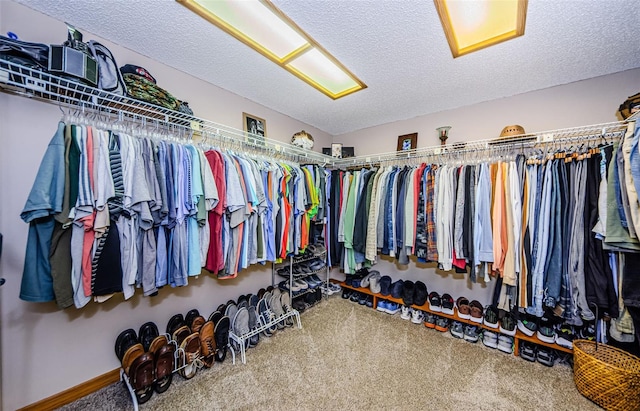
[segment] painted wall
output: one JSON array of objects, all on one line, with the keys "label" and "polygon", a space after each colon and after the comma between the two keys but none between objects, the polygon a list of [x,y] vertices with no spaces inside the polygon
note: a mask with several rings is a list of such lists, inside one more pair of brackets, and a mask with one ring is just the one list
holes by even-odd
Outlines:
[{"label": "painted wall", "polygon": [[[452,126],[448,143],[496,138],[505,125],[520,124],[529,132],[534,132],[618,121],[616,114],[617,108],[627,97],[636,93],[640,87],[640,68],[609,75],[469,106],[382,125],[334,137],[334,142],[355,147],[355,155],[362,155],[391,152],[397,149],[397,136],[418,132],[418,147],[440,145],[435,128],[444,125]],[[471,284],[468,276],[437,270],[434,264],[419,264],[413,261],[407,266],[398,265],[393,259],[384,256],[374,268],[383,274],[390,275],[393,279],[422,280],[430,292],[449,293],[456,299],[459,295],[478,300],[484,305],[491,301],[495,282]],[[337,270],[333,270],[333,277],[344,278]]]},{"label": "painted wall", "polygon": [[[130,327],[136,329],[146,321],[155,321],[162,330],[171,316],[195,308],[207,316],[220,304],[271,284],[271,266],[261,266],[242,272],[236,280],[219,281],[206,275],[189,280],[189,286],[177,289],[163,288],[155,298],[142,298],[140,292],[125,303],[120,295],[103,304],[91,303],[82,310],[71,308],[60,312],[53,303],[27,303],[18,299],[28,227],[19,217],[44,152],[61,116],[59,108],[55,105],[35,101],[0,92],[0,231],[4,236],[4,248],[0,265],[0,276],[8,280],[0,290],[2,350],[2,409],[12,410],[32,403],[119,367],[114,351],[114,341],[119,332]],[[288,141],[293,133],[304,129],[313,135],[318,149],[330,145],[331,136],[310,126],[116,45],[90,34],[90,30],[79,28],[85,35],[85,40],[96,39],[109,47],[120,65],[131,63],[146,67],[164,88],[189,102],[196,115],[237,128],[242,129],[242,111],[267,119],[268,137]],[[0,32],[15,31],[23,40],[59,44],[67,37],[65,24],[11,1],[0,1]]]},{"label": "painted wall", "polygon": [[334,137],[334,143],[342,143],[346,146],[354,146],[356,155],[390,152],[397,150],[397,136],[418,132],[418,148],[439,145],[436,128],[447,125],[452,126],[447,143],[451,143],[493,138],[498,137],[504,126],[516,124],[523,126],[527,132],[536,132],[548,130],[617,121],[616,112],[619,105],[629,96],[637,93],[640,88],[640,69],[636,69],[576,82],[455,109],[395,122],[340,135]]}]

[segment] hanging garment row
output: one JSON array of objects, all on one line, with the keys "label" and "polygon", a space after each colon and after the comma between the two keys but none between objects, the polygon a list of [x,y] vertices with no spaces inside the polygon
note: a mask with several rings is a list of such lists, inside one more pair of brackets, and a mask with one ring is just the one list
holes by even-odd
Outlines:
[{"label": "hanging garment row", "polygon": [[126,300],[133,296],[136,288],[141,288],[145,296],[155,295],[161,286],[187,286],[189,277],[199,275],[204,268],[221,279],[236,277],[239,272],[252,264],[276,261],[302,251],[310,244],[322,238],[327,202],[327,175],[322,167],[263,158],[190,144],[134,136],[122,131],[106,130],[86,125],[61,122],[47,149],[21,217],[29,226],[29,231],[20,298],[27,301],[56,301],[60,308],[85,306],[92,298],[101,303],[120,291]]},{"label": "hanging garment row", "polygon": [[354,273],[362,267],[375,264],[378,253],[395,257],[400,264],[408,264],[412,254],[419,261],[437,263],[440,269],[469,273],[472,282],[496,280],[495,305],[507,311],[519,307],[536,316],[542,316],[545,310],[554,310],[571,325],[594,319],[593,304],[614,318],[618,316],[618,277],[613,276],[609,250],[637,251],[639,244],[631,223],[640,220],[640,207],[636,195],[622,196],[625,176],[628,188],[631,175],[629,157],[620,146],[607,144],[587,149],[572,148],[551,155],[531,156],[517,155],[513,160],[489,162],[466,165],[426,164],[345,171],[333,170],[330,204],[330,237],[334,245],[331,254],[332,261],[347,273]]}]

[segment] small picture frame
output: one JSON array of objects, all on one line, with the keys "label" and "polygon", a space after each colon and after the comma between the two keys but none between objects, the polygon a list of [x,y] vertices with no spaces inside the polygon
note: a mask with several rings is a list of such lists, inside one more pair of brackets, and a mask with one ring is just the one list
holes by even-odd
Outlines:
[{"label": "small picture frame", "polygon": [[342,158],[342,144],[340,143],[332,143],[331,148],[331,153],[332,157],[337,158]]},{"label": "small picture frame", "polygon": [[256,144],[264,144],[264,139],[267,133],[265,120],[256,116],[243,112],[243,128],[246,133],[249,140],[254,139]]},{"label": "small picture frame", "polygon": [[411,150],[417,148],[417,142],[418,132],[409,134],[398,136],[397,151],[402,151]]}]

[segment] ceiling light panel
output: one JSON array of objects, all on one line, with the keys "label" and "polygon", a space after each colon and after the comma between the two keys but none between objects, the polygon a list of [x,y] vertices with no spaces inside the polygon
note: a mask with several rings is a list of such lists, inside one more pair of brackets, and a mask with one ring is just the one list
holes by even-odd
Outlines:
[{"label": "ceiling light panel", "polygon": [[301,75],[308,76],[311,81],[335,95],[348,91],[361,88],[359,84],[339,67],[334,61],[317,49],[312,49],[289,63],[288,68],[295,70]]},{"label": "ceiling light panel", "polygon": [[336,99],[365,88],[367,86],[309,36],[287,16],[268,0],[175,0],[244,43],[330,97]]},{"label": "ceiling light panel", "polygon": [[454,58],[523,35],[525,25],[527,5],[527,0],[434,0],[449,44]]}]

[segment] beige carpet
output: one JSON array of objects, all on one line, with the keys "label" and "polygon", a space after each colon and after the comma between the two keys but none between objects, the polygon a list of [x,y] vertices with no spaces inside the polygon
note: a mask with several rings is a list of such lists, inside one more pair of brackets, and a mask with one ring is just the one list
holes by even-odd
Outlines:
[{"label": "beige carpet", "polygon": [[[163,394],[156,394],[140,409],[155,410],[305,410],[320,409],[331,410],[382,409],[403,410],[587,410],[599,408],[578,393],[573,382],[571,369],[563,364],[550,368],[486,347],[480,342],[473,344],[401,319],[342,299],[336,295],[301,314],[303,329],[291,328],[277,332],[271,339],[261,338],[259,346],[247,352],[247,364],[232,365],[230,358],[208,370],[200,370],[193,379],[186,381],[176,374],[170,388]],[[107,410],[132,409],[128,393],[120,382],[62,408],[66,410]]]}]

